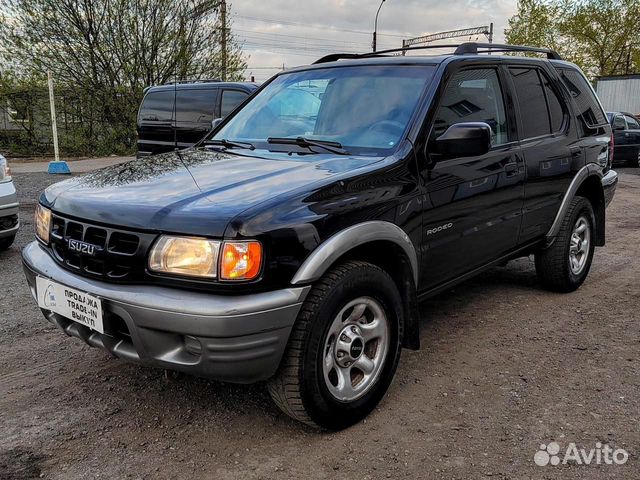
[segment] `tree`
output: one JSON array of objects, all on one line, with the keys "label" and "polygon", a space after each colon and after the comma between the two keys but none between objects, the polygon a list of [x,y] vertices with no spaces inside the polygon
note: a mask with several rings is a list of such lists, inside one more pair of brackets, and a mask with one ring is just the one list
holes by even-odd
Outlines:
[{"label": "tree", "polygon": [[618,74],[627,74],[637,70],[640,65],[633,63],[640,48],[636,41],[640,15],[640,0],[594,0],[575,2],[565,1],[564,10],[566,14],[559,22],[559,28],[565,37],[574,41],[574,46],[582,52],[587,64],[587,69],[599,76]]},{"label": "tree", "polygon": [[563,57],[577,64],[591,77],[634,72],[640,70],[640,45],[635,40],[640,12],[640,0],[519,0],[518,5],[518,13],[509,20],[509,27],[504,31],[508,43],[532,45],[551,48],[558,51]]},{"label": "tree", "polygon": [[[226,78],[230,80],[240,79],[246,66],[239,47],[228,34],[229,27],[226,14],[224,25],[220,24],[220,7],[227,2],[220,0],[0,0],[0,38],[4,38],[4,64],[13,66],[18,74],[43,77],[50,70],[61,89],[75,93],[82,107],[87,135],[105,142],[114,142],[132,146],[136,113],[146,86],[165,83],[174,79]],[[226,46],[225,52],[221,48],[221,42]],[[223,57],[226,70],[222,72]]]},{"label": "tree", "polygon": [[518,13],[508,20],[509,27],[505,30],[505,33],[508,43],[518,45],[527,45],[551,48],[555,49],[558,45],[557,32],[554,28],[555,20],[558,13],[558,6],[538,0],[520,0],[518,3]]}]

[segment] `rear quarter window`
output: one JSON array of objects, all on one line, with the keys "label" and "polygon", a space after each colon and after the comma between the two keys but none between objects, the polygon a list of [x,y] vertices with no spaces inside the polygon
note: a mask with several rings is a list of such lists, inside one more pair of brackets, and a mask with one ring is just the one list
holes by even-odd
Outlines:
[{"label": "rear quarter window", "polygon": [[226,117],[230,113],[241,103],[250,95],[246,92],[235,90],[224,90],[222,94],[221,111],[221,116]]},{"label": "rear quarter window", "polygon": [[593,129],[599,127],[608,123],[606,116],[601,107],[590,85],[581,73],[573,69],[563,68],[556,68],[564,84],[570,93],[576,108],[576,112],[584,123],[586,127]]},{"label": "rear quarter window", "polygon": [[145,96],[139,114],[139,120],[145,122],[172,122],[173,112],[174,95],[173,91],[165,91],[155,92],[151,91]]}]

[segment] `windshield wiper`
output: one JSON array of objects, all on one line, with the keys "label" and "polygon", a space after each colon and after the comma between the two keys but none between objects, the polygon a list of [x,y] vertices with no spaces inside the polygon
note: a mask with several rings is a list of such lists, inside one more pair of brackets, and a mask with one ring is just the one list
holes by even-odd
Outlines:
[{"label": "windshield wiper", "polygon": [[343,146],[338,142],[310,139],[303,137],[292,138],[282,137],[271,137],[267,139],[267,143],[274,144],[295,145],[306,148],[317,147],[322,148],[332,153],[343,155],[347,155],[350,153],[341,147]]},{"label": "windshield wiper", "polygon": [[244,149],[255,150],[255,146],[249,142],[245,142],[225,139],[217,139],[215,140],[208,140],[202,143],[206,146],[209,145],[218,145],[228,149],[231,148],[239,148]]}]

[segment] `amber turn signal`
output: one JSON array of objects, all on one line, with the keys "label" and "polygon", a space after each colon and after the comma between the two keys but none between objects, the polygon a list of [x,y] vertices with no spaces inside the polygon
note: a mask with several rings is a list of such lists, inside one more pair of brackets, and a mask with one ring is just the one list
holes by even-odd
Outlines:
[{"label": "amber turn signal", "polygon": [[260,243],[256,241],[250,241],[246,242],[225,242],[223,245],[223,250],[220,263],[220,278],[226,280],[251,280],[256,278],[260,273],[262,262],[262,248]]}]

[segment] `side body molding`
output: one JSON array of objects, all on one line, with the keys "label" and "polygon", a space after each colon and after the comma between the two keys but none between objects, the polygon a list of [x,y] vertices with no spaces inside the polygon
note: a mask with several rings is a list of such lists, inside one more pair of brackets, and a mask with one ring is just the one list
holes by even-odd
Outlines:
[{"label": "side body molding", "polygon": [[571,202],[580,187],[587,178],[591,176],[596,176],[600,181],[602,178],[602,173],[598,164],[590,163],[583,167],[577,172],[565,194],[558,212],[550,229],[546,236],[547,242],[552,242],[559,233],[563,220],[569,208]]},{"label": "side body molding", "polygon": [[309,283],[317,281],[335,261],[350,250],[358,246],[375,241],[389,241],[395,243],[403,249],[409,260],[412,269],[414,284],[417,285],[418,279],[418,262],[415,247],[406,233],[399,227],[392,223],[384,221],[368,221],[347,228],[335,234],[319,246],[305,261],[294,276],[291,283],[295,285]]}]

